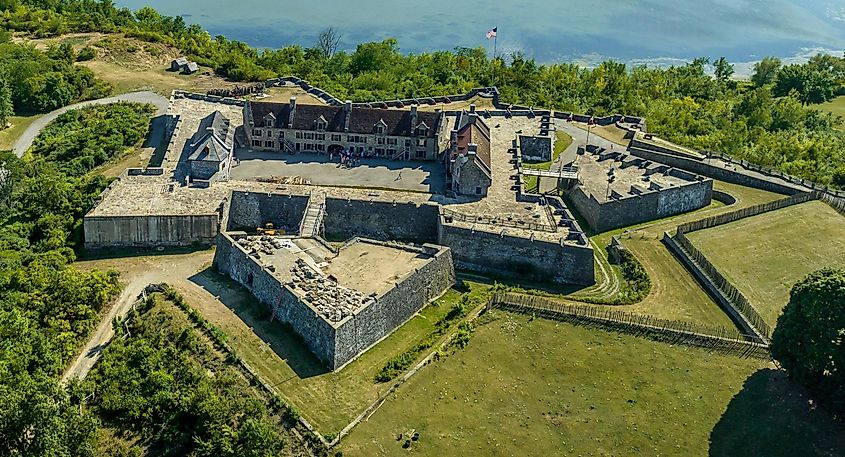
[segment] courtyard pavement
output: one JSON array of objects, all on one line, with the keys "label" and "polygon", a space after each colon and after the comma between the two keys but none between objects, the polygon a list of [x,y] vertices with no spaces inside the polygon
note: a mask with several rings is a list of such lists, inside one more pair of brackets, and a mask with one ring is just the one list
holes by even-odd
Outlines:
[{"label": "courtyard pavement", "polygon": [[423,162],[393,161],[385,159],[363,159],[353,167],[342,167],[337,160],[329,161],[328,155],[313,153],[300,153],[295,155],[277,152],[263,152],[240,149],[235,152],[235,157],[240,161],[231,168],[231,179],[250,181],[259,178],[284,177],[301,177],[316,185],[385,188],[439,193],[445,191],[445,168],[440,162]]}]

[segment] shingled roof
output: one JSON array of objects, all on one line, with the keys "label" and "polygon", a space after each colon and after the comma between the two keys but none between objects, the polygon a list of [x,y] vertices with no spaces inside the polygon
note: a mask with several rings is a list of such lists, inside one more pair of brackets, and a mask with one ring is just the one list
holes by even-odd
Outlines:
[{"label": "shingled roof", "polygon": [[[352,107],[348,133],[361,134],[370,134],[375,133],[377,124],[381,121],[385,124],[384,134],[394,136],[414,136],[416,128],[423,126],[428,128],[427,137],[435,137],[438,124],[442,116],[440,112],[417,111],[417,124],[411,127],[411,111],[405,110]],[[296,104],[292,128],[300,130],[317,130],[317,120],[322,116],[326,122],[325,131],[332,132],[345,132],[346,112],[344,106],[335,106]],[[265,126],[264,118],[270,114],[276,117],[273,121],[276,128],[287,128],[290,110],[290,104],[269,102],[250,102],[250,109],[253,121],[256,126]]]},{"label": "shingled roof", "polygon": [[230,123],[220,111],[216,111],[201,120],[197,131],[192,138],[190,143],[191,153],[187,160],[215,161],[217,162],[225,160],[230,154],[232,147],[232,135],[230,135]]},{"label": "shingled roof", "polygon": [[491,156],[490,133],[489,127],[477,116],[469,116],[465,115],[461,117],[467,119],[458,119],[459,125],[462,124],[458,130],[457,135],[457,154],[467,154],[470,144],[476,144],[476,161],[487,176],[491,178]]}]

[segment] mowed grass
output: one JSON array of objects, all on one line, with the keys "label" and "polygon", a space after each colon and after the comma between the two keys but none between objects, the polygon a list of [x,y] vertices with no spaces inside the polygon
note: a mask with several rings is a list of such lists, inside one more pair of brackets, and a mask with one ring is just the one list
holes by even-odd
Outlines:
[{"label": "mowed grass", "polygon": [[[673,456],[784,455],[825,455],[820,450],[836,455],[845,450],[843,431],[826,412],[808,411],[810,406],[791,384],[761,361],[713,354],[700,349],[674,346],[593,328],[581,327],[494,310],[492,322],[479,326],[466,348],[426,367],[404,385],[375,413],[343,439],[340,446],[344,456],[426,455],[547,456],[669,455]],[[407,436],[420,433],[408,450],[402,448]]]},{"label": "mowed grass", "polygon": [[[737,199],[736,203],[728,206],[715,201],[709,206],[696,211],[591,236],[596,252],[597,261],[618,276],[618,269],[609,265],[606,260],[605,248],[613,236],[619,236],[623,244],[641,263],[650,277],[652,284],[651,293],[638,304],[621,306],[617,309],[668,319],[687,321],[710,325],[733,327],[733,323],[698,283],[695,279],[660,241],[664,232],[673,231],[678,224],[783,198],[783,195],[723,182],[715,181],[714,188],[730,194]],[[573,294],[572,298],[594,296],[601,291],[604,282],[603,278],[597,278],[598,284]]]},{"label": "mowed grass", "polygon": [[728,279],[750,300],[752,305],[770,325],[774,326],[789,296],[789,291],[795,283],[814,270],[828,266],[845,268],[845,218],[823,202],[813,201],[767,213],[709,229],[697,231],[686,235]]},{"label": "mowed grass", "polygon": [[12,116],[8,121],[11,125],[11,127],[0,129],[0,150],[11,150],[13,147],[15,142],[31,123],[38,119],[42,115],[32,115],[30,116]]},{"label": "mowed grass", "polygon": [[[245,289],[236,283],[210,270],[206,270],[190,278],[200,288],[178,283],[174,284],[193,307],[213,324],[221,328],[240,357],[257,370],[260,376],[277,390],[286,401],[296,407],[307,421],[316,427],[321,434],[331,436],[337,433],[389,389],[392,383],[375,383],[375,376],[388,360],[406,350],[434,330],[436,322],[442,318],[462,294],[452,288],[442,297],[431,304],[388,337],[338,372],[328,372],[293,332],[278,322],[269,320],[269,312]],[[472,287],[472,293],[481,293],[489,286],[467,282]]]},{"label": "mowed grass", "polygon": [[830,113],[836,116],[840,116],[841,118],[837,129],[845,130],[845,96],[839,96],[828,102],[816,106],[814,107],[824,112]]}]

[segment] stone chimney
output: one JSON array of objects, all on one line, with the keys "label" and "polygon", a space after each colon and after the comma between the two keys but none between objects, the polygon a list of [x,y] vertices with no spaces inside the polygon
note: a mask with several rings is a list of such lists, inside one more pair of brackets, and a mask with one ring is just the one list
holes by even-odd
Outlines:
[{"label": "stone chimney", "polygon": [[477,151],[478,145],[474,143],[469,143],[467,149],[469,155],[473,155],[477,154]]},{"label": "stone chimney", "polygon": [[469,113],[475,113],[476,111],[476,105],[474,103],[469,105]]},{"label": "stone chimney", "polygon": [[348,132],[351,118],[352,110],[352,100],[346,100],[344,106],[345,117],[344,122],[344,132]]},{"label": "stone chimney", "polygon": [[296,106],[296,96],[292,96],[290,97],[289,106],[289,113],[288,118],[287,125],[288,129],[293,127],[293,122],[295,114]]},{"label": "stone chimney", "polygon": [[417,120],[418,116],[417,108],[418,108],[416,104],[413,104],[410,109],[410,125],[411,133],[412,135],[416,135]]}]

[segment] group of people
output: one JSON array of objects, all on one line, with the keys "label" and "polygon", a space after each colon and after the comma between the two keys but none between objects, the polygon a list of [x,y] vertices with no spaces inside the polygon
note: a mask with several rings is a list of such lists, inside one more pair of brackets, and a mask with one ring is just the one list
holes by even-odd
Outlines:
[{"label": "group of people", "polygon": [[341,167],[347,167],[347,168],[355,166],[359,163],[362,157],[362,152],[356,152],[353,148],[349,148],[343,148],[336,152],[332,150],[329,154],[329,160],[334,161],[335,154],[338,156]]}]

